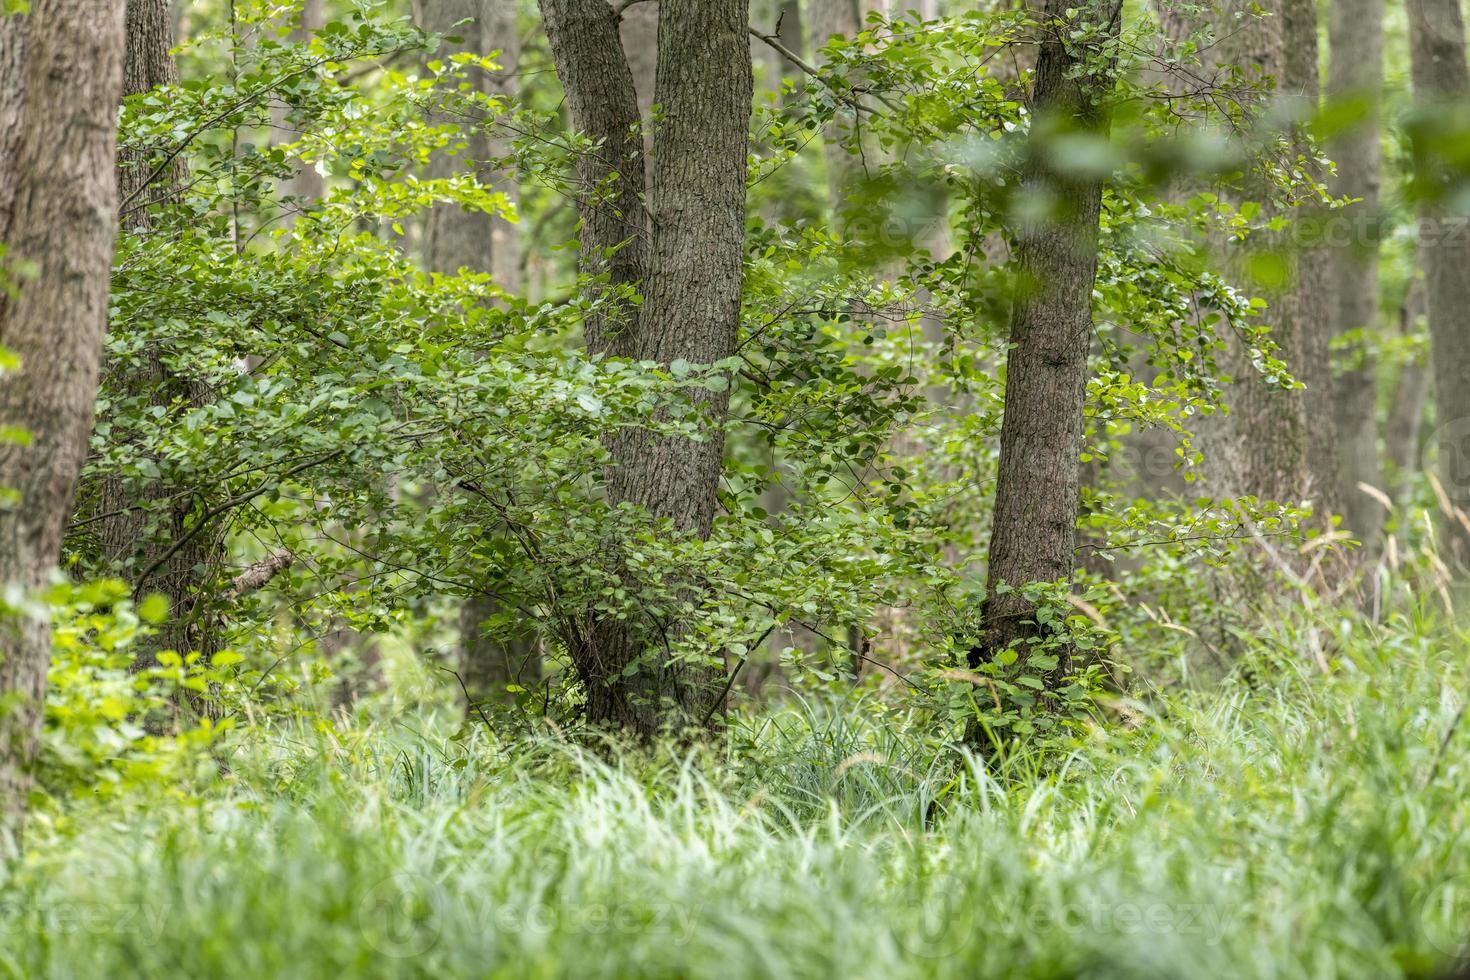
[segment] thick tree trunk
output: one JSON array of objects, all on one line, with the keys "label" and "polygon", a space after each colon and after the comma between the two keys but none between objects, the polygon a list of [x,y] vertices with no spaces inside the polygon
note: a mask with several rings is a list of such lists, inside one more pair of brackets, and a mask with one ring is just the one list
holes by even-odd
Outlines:
[{"label": "thick tree trunk", "polygon": [[[599,201],[583,193],[583,272],[610,272],[611,285],[639,285],[644,302],[618,324],[602,320],[587,323],[589,348],[668,365],[677,359],[705,365],[731,356],[736,348],[742,280],[747,140],[752,93],[747,0],[694,0],[659,5],[655,102],[662,110],[654,132],[649,203],[652,221],[646,224],[638,198],[644,172],[640,141],[628,135],[639,114],[633,75],[620,49],[616,21],[603,0],[543,0],[542,7],[554,57],[577,128],[602,142],[600,152],[582,155],[577,167],[585,189],[612,185]],[[638,624],[606,617],[594,618],[572,656],[586,688],[588,719],[652,735],[667,721],[701,724],[718,713],[723,687],[718,669],[680,665],[663,654],[662,635],[678,636],[679,623]],[[696,397],[706,411],[705,439],[697,441],[636,431],[611,441],[615,464],[607,479],[610,504],[632,503],[681,534],[707,538],[714,518],[729,391],[704,391]],[[611,248],[611,264],[601,257]]]},{"label": "thick tree trunk", "polygon": [[[23,80],[13,74],[15,62],[0,56],[0,90],[26,93],[19,116],[7,104],[0,113],[0,126],[19,125],[19,138],[0,145],[0,193],[12,200],[0,238],[8,244],[7,267],[23,261],[33,268],[10,298],[0,291],[0,346],[20,359],[20,367],[0,381],[0,424],[26,430],[29,441],[0,443],[0,486],[16,495],[16,505],[0,509],[0,581],[33,594],[45,585],[59,561],[63,530],[90,435],[107,312],[110,267],[116,228],[116,113],[122,82],[124,11],[122,0],[36,0],[22,23],[6,17],[0,40],[8,43],[19,30],[26,34]],[[0,845],[17,833],[29,790],[50,651],[50,628],[44,614],[16,610],[0,627]]]},{"label": "thick tree trunk", "polygon": [[[1224,437],[1217,443],[1212,432],[1209,466],[1212,489],[1222,497],[1253,495],[1261,500],[1295,503],[1301,500],[1307,480],[1305,399],[1300,389],[1283,388],[1266,380],[1253,367],[1247,350],[1232,334],[1219,362],[1233,380],[1223,391],[1231,414],[1217,424]],[[1244,6],[1232,0],[1215,17],[1220,62],[1232,63],[1281,84],[1285,73],[1285,44],[1281,0],[1260,3],[1261,16],[1245,10],[1238,24],[1232,15]],[[1262,290],[1238,269],[1237,276],[1249,290],[1266,293],[1270,305],[1266,314],[1281,356],[1291,370],[1299,371],[1296,296],[1289,285],[1277,290]],[[1266,187],[1247,187],[1244,198],[1270,202]],[[1265,114],[1262,104],[1245,106],[1251,119]],[[1290,244],[1275,240],[1264,245],[1277,252]]]},{"label": "thick tree trunk", "polygon": [[[1445,560],[1470,565],[1470,533],[1464,525],[1470,512],[1470,274],[1470,235],[1466,234],[1466,215],[1453,212],[1441,194],[1448,192],[1454,169],[1432,147],[1418,146],[1415,159],[1425,195],[1419,203],[1420,253],[1426,275],[1426,293],[1431,341],[1439,478],[1452,511],[1441,518],[1442,549]],[[1470,97],[1470,74],[1467,70],[1464,22],[1458,0],[1411,0],[1408,6],[1413,85],[1416,101],[1426,109],[1449,103],[1463,106]]]},{"label": "thick tree trunk", "polygon": [[[1090,28],[1115,37],[1121,12],[1118,0],[1095,0],[1068,15],[1067,0],[1045,0],[1040,12],[1043,36],[1033,82],[1031,147],[1022,173],[1022,192],[1054,202],[1052,215],[1024,219],[1017,238],[1018,288],[1013,303],[999,463],[981,642],[970,653],[976,667],[1012,644],[1039,636],[1035,606],[1019,590],[1028,583],[1067,581],[1074,573],[1088,357],[1093,331],[1091,300],[1096,274],[1102,180],[1059,171],[1046,135],[1059,130],[1105,136],[1109,129],[1103,102],[1113,84],[1111,68],[1085,70],[1084,61],[1106,55],[1092,44],[1079,48],[1060,39],[1073,29]],[[1046,681],[1054,688],[1070,672],[1070,654],[1064,648]]]},{"label": "thick tree trunk", "polygon": [[1331,294],[1334,300],[1333,327],[1335,334],[1360,334],[1364,339],[1345,348],[1348,367],[1335,382],[1334,397],[1341,454],[1340,486],[1345,528],[1358,537],[1368,558],[1376,552],[1386,516],[1380,504],[1357,487],[1362,483],[1387,491],[1379,454],[1376,409],[1376,369],[1366,337],[1378,328],[1379,286],[1378,272],[1380,191],[1382,179],[1380,107],[1383,78],[1383,0],[1334,0],[1329,27],[1330,51],[1328,98],[1333,105],[1362,107],[1362,118],[1331,140],[1327,151],[1337,166],[1336,194],[1362,200],[1328,226],[1328,244],[1332,247]]}]

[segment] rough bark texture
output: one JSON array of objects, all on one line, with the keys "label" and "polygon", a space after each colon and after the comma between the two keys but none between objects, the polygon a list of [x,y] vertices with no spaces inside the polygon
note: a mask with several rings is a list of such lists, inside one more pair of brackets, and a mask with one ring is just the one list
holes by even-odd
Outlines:
[{"label": "rough bark texture", "polygon": [[[1091,300],[1096,274],[1102,180],[1058,171],[1044,134],[1053,130],[1107,133],[1107,116],[1100,103],[1112,86],[1111,70],[1084,71],[1080,62],[1099,53],[1060,41],[1077,24],[1116,33],[1121,10],[1118,0],[1095,0],[1067,16],[1067,0],[1046,0],[1039,12],[1043,30],[1031,97],[1033,144],[1022,173],[1022,191],[1054,202],[1052,215],[1024,220],[1017,238],[1018,291],[1013,303],[999,463],[981,643],[970,654],[975,666],[1016,642],[1038,635],[1034,605],[1018,591],[1028,583],[1066,581],[1074,574],[1088,356],[1093,330]],[[1048,680],[1055,684],[1070,670],[1069,654],[1064,650]]]},{"label": "rough bark texture", "polygon": [[[752,93],[747,0],[693,0],[659,5],[655,99],[661,113],[654,129],[648,224],[637,196],[644,174],[633,73],[623,55],[615,18],[602,0],[543,0],[541,9],[576,128],[600,142],[600,150],[580,158],[583,273],[608,273],[611,285],[639,286],[644,302],[614,323],[603,317],[585,325],[590,349],[668,364],[679,359],[706,364],[732,355],[735,349],[741,295],[747,140]],[[717,713],[722,687],[718,671],[679,665],[654,652],[657,633],[678,634],[678,623],[634,624],[618,619],[594,618],[571,654],[586,687],[588,719],[652,735],[666,720],[699,723]],[[706,538],[713,520],[724,445],[722,429],[729,393],[705,391],[697,396],[710,421],[703,442],[633,432],[610,443],[615,464],[607,479],[609,502],[634,504],[682,534]],[[642,664],[625,678],[624,667]]]},{"label": "rough bark texture", "polygon": [[25,84],[26,18],[16,15],[0,15],[0,244],[6,240],[5,231],[9,226],[14,202],[16,174],[14,162],[20,139],[23,119]]},{"label": "rough bark texture", "polygon": [[[9,219],[0,235],[10,248],[6,261],[22,260],[34,268],[11,299],[0,293],[0,345],[20,358],[21,366],[0,385],[0,423],[28,431],[29,444],[0,443],[0,486],[17,496],[17,505],[0,509],[0,580],[30,592],[44,586],[58,564],[63,531],[91,429],[107,310],[109,275],[116,226],[115,125],[122,75],[124,19],[123,0],[35,0],[23,27],[7,21],[0,42],[26,31],[23,89],[8,58],[0,68],[0,88],[25,91],[18,138],[0,159],[0,191],[14,195]],[[22,612],[0,625],[0,825],[0,849],[18,829],[30,783],[50,651],[49,621]]]},{"label": "rough bark texture", "polygon": [[[1452,510],[1470,516],[1470,380],[1470,261],[1470,240],[1464,215],[1452,213],[1437,192],[1448,189],[1453,169],[1430,148],[1420,147],[1417,162],[1426,193],[1419,205],[1420,253],[1426,277],[1426,294],[1431,341],[1439,478]],[[1470,99],[1470,75],[1467,71],[1465,33],[1459,0],[1410,0],[1408,7],[1413,86],[1416,100],[1425,108]],[[1470,563],[1470,535],[1460,514],[1444,514],[1441,521],[1443,557],[1462,565]]]},{"label": "rough bark texture", "polygon": [[[1335,334],[1371,333],[1378,327],[1379,287],[1378,271],[1380,190],[1382,179],[1380,103],[1383,83],[1383,0],[1334,0],[1329,27],[1330,59],[1328,82],[1329,104],[1361,106],[1362,118],[1333,138],[1326,149],[1337,166],[1336,194],[1362,200],[1328,226],[1328,243],[1332,248],[1331,291]],[[1343,352],[1350,364],[1335,382],[1334,397],[1341,454],[1340,484],[1345,528],[1360,538],[1367,556],[1377,551],[1385,515],[1379,502],[1357,489],[1360,482],[1387,491],[1379,455],[1376,410],[1376,367],[1365,343],[1355,343]]]},{"label": "rough bark texture", "polygon": [[[649,228],[642,198],[645,166],[638,100],[632,74],[622,50],[617,19],[609,4],[595,0],[542,0],[543,19],[574,127],[597,144],[577,157],[575,168],[581,224],[579,268],[584,275],[604,278],[609,287],[631,286],[643,280],[649,247]],[[631,329],[636,310],[626,304],[609,304],[588,316],[583,327],[587,349],[597,353],[630,355],[637,330]]]}]

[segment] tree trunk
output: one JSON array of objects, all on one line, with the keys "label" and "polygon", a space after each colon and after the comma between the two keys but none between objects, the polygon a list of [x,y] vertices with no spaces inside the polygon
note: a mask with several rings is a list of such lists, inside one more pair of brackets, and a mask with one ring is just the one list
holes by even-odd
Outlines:
[{"label": "tree trunk", "polygon": [[1327,152],[1337,165],[1336,194],[1362,200],[1327,229],[1332,250],[1331,288],[1335,334],[1361,334],[1364,339],[1349,345],[1342,351],[1349,364],[1335,384],[1334,397],[1341,451],[1340,493],[1344,504],[1344,527],[1362,540],[1365,556],[1371,557],[1377,550],[1386,514],[1379,503],[1358,488],[1360,482],[1387,491],[1379,455],[1376,404],[1377,369],[1365,341],[1378,327],[1379,289],[1378,271],[1380,190],[1382,179],[1380,108],[1383,79],[1383,0],[1334,0],[1329,26],[1330,54],[1328,97],[1331,105],[1361,107],[1362,117],[1331,140]]},{"label": "tree trunk", "polygon": [[[733,355],[738,331],[744,245],[747,140],[752,94],[747,0],[693,0],[659,5],[655,101],[662,110],[654,131],[648,223],[637,200],[644,172],[640,141],[628,136],[638,116],[633,74],[621,52],[615,16],[602,0],[543,0],[542,7],[553,54],[578,129],[603,142],[600,152],[583,154],[577,166],[585,188],[613,184],[605,199],[578,201],[583,221],[583,272],[611,271],[611,284],[640,286],[644,302],[621,323],[588,322],[589,348],[667,365],[678,359],[704,365]],[[586,688],[588,719],[594,723],[613,723],[650,737],[668,720],[699,725],[718,714],[723,693],[719,669],[675,663],[663,653],[662,634],[679,635],[679,623],[638,624],[595,616],[571,654]],[[705,539],[711,530],[722,462],[728,390],[695,394],[707,414],[701,442],[637,431],[612,440],[607,492],[610,504],[631,503],[682,534]]]},{"label": "tree trunk", "polygon": [[[574,127],[598,142],[597,147],[578,154],[574,164],[576,183],[584,190],[577,203],[581,222],[579,268],[587,277],[605,277],[609,287],[635,286],[644,278],[649,247],[649,227],[643,200],[646,167],[638,98],[630,65],[622,50],[617,17],[607,3],[590,0],[541,0],[544,24]],[[629,357],[634,348],[636,308],[621,303],[599,309],[584,320],[584,339],[590,352]],[[646,6],[638,3],[628,13]]]},{"label": "tree trunk", "polygon": [[[157,591],[168,598],[171,611],[146,649],[141,650],[134,666],[149,666],[157,650],[200,651],[208,657],[217,649],[217,622],[204,593],[207,576],[223,564],[221,532],[216,526],[197,534],[165,560],[161,559],[188,531],[197,508],[194,496],[162,480],[136,487],[106,474],[82,494],[99,515],[109,515],[94,525],[101,560],[132,584],[136,595]],[[180,82],[173,53],[173,14],[168,0],[127,0],[123,98]],[[152,148],[121,152],[116,166],[121,228],[138,235],[153,234],[156,206],[175,202],[188,176],[183,157],[176,157],[157,173],[156,151]],[[208,389],[169,372],[161,350],[148,350],[141,365],[107,365],[106,388],[128,395],[146,394],[155,406],[200,405],[211,399]]]},{"label": "tree trunk", "polygon": [[[1470,510],[1470,275],[1470,235],[1466,234],[1465,215],[1453,212],[1446,200],[1455,169],[1433,146],[1419,141],[1414,150],[1423,195],[1418,203],[1420,252],[1425,272],[1436,422],[1439,478],[1452,512],[1441,516],[1442,553],[1445,560],[1463,565],[1470,563],[1470,532],[1464,525]],[[1448,104],[1462,107],[1470,96],[1470,75],[1467,71],[1464,25],[1458,0],[1411,0],[1408,6],[1413,85],[1416,100],[1424,112]]]},{"label": "tree trunk", "polygon": [[[123,82],[123,98],[143,93],[160,86],[178,84],[180,77],[172,50],[174,43],[173,15],[169,0],[126,0],[126,45]],[[181,155],[174,158],[160,175],[153,176],[152,152],[120,152],[118,160],[118,196],[122,206],[121,225],[125,228],[147,229],[151,225],[149,206],[174,200],[186,178],[186,164]]]},{"label": "tree trunk", "polygon": [[[1429,386],[1429,371],[1427,365],[1415,360],[1404,362],[1397,377],[1385,430],[1389,483],[1384,489],[1396,504],[1404,502],[1409,495],[1417,466],[1422,457],[1420,443],[1422,424]],[[1416,275],[1411,281],[1399,311],[1399,327],[1401,336],[1406,339],[1417,334],[1420,319],[1426,315],[1423,279]]]},{"label": "tree trunk", "polygon": [[[1094,0],[1071,12],[1065,0],[1044,0],[1040,14],[1042,37],[1033,83],[1031,144],[1022,174],[1022,193],[1054,203],[1051,215],[1023,219],[1017,234],[1018,287],[1013,303],[998,473],[981,641],[971,652],[972,667],[980,665],[1014,643],[1041,637],[1034,604],[1018,590],[1030,583],[1066,582],[1074,573],[1088,357],[1093,331],[1091,301],[1096,275],[1102,180],[1056,169],[1048,133],[1084,132],[1105,139],[1109,126],[1102,103],[1113,86],[1112,67],[1096,68],[1096,59],[1105,54],[1098,42],[1075,47],[1058,39],[1073,29],[1101,30],[1115,38],[1121,11],[1119,0]],[[1063,648],[1046,680],[1053,690],[1070,671],[1070,652]]]},{"label": "tree trunk", "polygon": [[[21,361],[0,386],[0,424],[27,431],[28,442],[0,442],[0,486],[16,496],[17,505],[0,509],[0,580],[33,595],[46,584],[59,561],[63,530],[90,435],[106,323],[109,276],[116,226],[116,111],[121,91],[125,12],[121,0],[35,0],[28,16],[4,18],[0,39],[8,50],[0,60],[0,127],[19,126],[18,138],[0,137],[0,199],[7,198],[0,238],[8,244],[7,269],[22,261],[33,267],[11,297],[0,291],[0,345]],[[0,817],[0,849],[18,831],[30,785],[50,651],[50,628],[45,614],[16,610],[0,628]],[[22,30],[26,36],[22,82],[10,43]],[[23,91],[24,106],[18,114],[10,100]]]},{"label": "tree trunk", "polygon": [[[1300,394],[1303,418],[1305,479],[1303,489],[1312,503],[1318,526],[1327,527],[1332,516],[1343,512],[1343,497],[1340,491],[1341,452],[1336,422],[1330,343],[1332,330],[1331,255],[1313,233],[1319,218],[1303,207],[1294,219],[1307,234],[1298,234],[1298,246],[1294,259],[1294,281],[1288,285],[1291,317],[1288,352],[1291,369],[1306,388]],[[1320,111],[1320,87],[1317,6],[1315,0],[1282,0],[1282,40],[1285,50],[1280,82],[1281,96],[1293,109],[1293,117],[1302,121],[1293,127],[1293,149],[1299,155],[1307,155],[1311,149],[1304,128]],[[1317,168],[1303,164],[1319,181],[1327,177]]]},{"label": "tree trunk", "polygon": [[[427,271],[452,275],[462,268],[491,274],[497,286],[512,295],[520,291],[519,245],[517,227],[495,216],[450,205],[440,205],[429,211],[421,258]],[[507,683],[533,687],[541,677],[541,661],[533,634],[506,643],[485,634],[483,624],[502,610],[499,603],[487,595],[468,598],[460,608],[460,675],[471,697],[477,701],[504,694]],[[496,50],[502,71],[494,76],[475,71],[482,90],[491,95],[513,95],[520,52],[514,5],[487,0],[467,0],[444,4],[423,0],[415,6],[421,28],[465,37],[464,43],[452,45],[450,51],[468,51],[484,56]],[[430,166],[433,177],[452,177],[460,166],[474,166],[481,180],[495,183],[513,202],[519,199],[513,175],[494,169],[489,163],[508,152],[504,141],[483,130],[483,120],[466,120],[445,116],[439,123],[458,122],[465,127],[469,153],[454,157],[435,156]],[[434,57],[446,60],[450,52],[442,49]],[[473,23],[459,23],[469,16]]]},{"label": "tree trunk", "polygon": [[[326,191],[324,179],[314,166],[298,160],[292,162],[293,175],[279,187],[281,194],[292,201],[282,208],[279,221],[285,228],[294,225],[299,211],[322,199]],[[298,21],[290,31],[290,40],[297,44],[306,44],[325,24],[324,0],[303,0]],[[277,130],[273,137],[274,143],[294,143],[299,135],[290,129],[291,122],[287,107],[281,106],[272,110],[273,124]]]},{"label": "tree trunk", "polygon": [[[431,271],[452,274],[462,267],[489,272],[496,217],[482,211],[466,209],[452,203],[441,203],[431,208],[426,216],[423,231],[422,254],[425,266]],[[453,55],[466,52],[484,55],[480,41],[481,7],[491,5],[480,0],[414,0],[414,17],[416,25],[431,32],[465,38],[460,42],[442,41],[436,50],[426,55],[426,61],[441,61],[448,65]],[[466,166],[479,167],[491,156],[480,117],[467,119],[453,110],[442,108],[429,113],[429,123],[436,126],[457,125],[463,127],[459,138],[467,148],[454,156],[436,152],[429,160],[425,176],[434,179],[451,178]],[[469,68],[470,76],[483,85],[479,68]]]},{"label": "tree trunk", "polygon": [[[864,143],[863,120],[855,110],[845,109],[823,129],[823,145],[830,205],[835,225],[841,229],[846,223],[847,202],[852,186],[864,177],[864,162],[876,148]],[[865,28],[869,14],[887,12],[886,0],[810,0],[808,10],[813,48],[818,66],[825,66],[828,60],[821,52],[833,38],[853,38]],[[855,152],[859,144],[864,152]]]}]

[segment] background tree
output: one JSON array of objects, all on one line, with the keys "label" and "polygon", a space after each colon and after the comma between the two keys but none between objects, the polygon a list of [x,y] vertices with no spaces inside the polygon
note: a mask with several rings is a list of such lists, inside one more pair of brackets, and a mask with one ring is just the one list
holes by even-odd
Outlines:
[{"label": "background tree", "polygon": [[[153,648],[212,653],[218,644],[217,609],[205,593],[207,583],[226,563],[219,523],[191,533],[192,520],[201,512],[199,487],[181,486],[155,469],[152,475],[127,480],[113,472],[81,490],[85,503],[78,529],[87,538],[95,537],[100,562],[130,582],[138,598],[152,591],[166,596],[170,610],[152,644]],[[155,227],[159,206],[177,203],[188,176],[186,158],[172,146],[139,146],[119,152],[117,180],[121,225],[140,234],[174,235],[173,226]],[[179,84],[179,72],[173,53],[173,12],[167,0],[127,0],[123,98]],[[178,351],[152,344],[147,349],[105,362],[105,385],[117,399],[136,399],[168,412],[207,402],[212,395],[206,387],[175,371],[171,365]]]},{"label": "background tree", "polygon": [[[477,208],[441,203],[425,215],[421,259],[427,272],[451,276],[462,270],[490,274],[496,287],[513,297],[521,292],[519,227]],[[476,67],[469,68],[469,84],[489,95],[514,97],[520,45],[515,4],[494,0],[467,0],[459,3],[418,2],[415,6],[416,23],[428,32],[464,38],[442,43],[428,58],[449,66],[456,52],[495,57],[502,71],[493,75]],[[508,683],[532,688],[539,681],[541,668],[536,635],[528,630],[507,640],[486,625],[505,611],[496,599],[483,594],[466,599],[460,610],[461,651],[460,669],[470,697],[476,700],[504,693]],[[481,115],[466,116],[463,108],[448,107],[431,114],[432,123],[462,126],[464,149],[453,156],[439,152],[430,158],[428,176],[441,179],[467,173],[503,192],[514,202],[518,198],[514,176],[498,163],[509,154],[509,144]]]},{"label": "background tree", "polygon": [[1379,324],[1380,191],[1382,182],[1381,113],[1383,78],[1383,0],[1334,0],[1329,21],[1330,56],[1327,95],[1331,112],[1344,121],[1326,147],[1338,170],[1333,193],[1362,202],[1333,218],[1328,230],[1333,253],[1330,285],[1334,334],[1346,344],[1340,354],[1347,364],[1335,382],[1334,393],[1341,451],[1341,488],[1345,527],[1360,538],[1369,556],[1376,552],[1386,514],[1381,504],[1359,489],[1359,483],[1386,490],[1378,443],[1376,366],[1370,341]]},{"label": "background tree", "polygon": [[[1092,296],[1097,272],[1099,224],[1104,178],[1067,168],[1050,140],[1067,133],[1105,140],[1109,131],[1107,102],[1113,87],[1122,4],[1102,0],[1073,10],[1060,0],[1048,0],[1038,11],[1039,49],[1030,102],[1033,119],[1020,192],[1046,211],[1021,220],[1016,241],[1017,289],[1013,302],[1005,400],[981,639],[971,654],[971,666],[991,661],[1020,641],[1039,641],[1048,633],[1029,584],[1068,582],[1074,571],[1089,350],[1092,342]],[[1056,659],[1043,673],[1055,688],[1071,673],[1070,650],[1063,644],[1051,654]]]},{"label": "background tree", "polygon": [[1445,118],[1457,118],[1470,94],[1470,76],[1467,72],[1464,22],[1458,0],[1411,0],[1408,7],[1413,86],[1420,114],[1413,133],[1419,220],[1420,257],[1425,271],[1427,308],[1432,350],[1438,479],[1443,492],[1441,524],[1445,556],[1460,565],[1470,561],[1470,410],[1470,279],[1464,272],[1470,265],[1470,236],[1466,232],[1466,215],[1454,207],[1449,194],[1457,169],[1457,139],[1442,126]]}]

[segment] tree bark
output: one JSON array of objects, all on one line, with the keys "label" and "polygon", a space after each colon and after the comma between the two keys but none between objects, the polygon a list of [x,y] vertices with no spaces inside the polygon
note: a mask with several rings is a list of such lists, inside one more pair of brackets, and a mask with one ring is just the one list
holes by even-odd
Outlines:
[{"label": "tree bark", "polygon": [[[1332,250],[1331,290],[1334,333],[1369,335],[1378,328],[1379,294],[1378,262],[1382,162],[1380,105],[1383,82],[1383,0],[1334,0],[1329,26],[1330,55],[1328,97],[1332,105],[1361,107],[1362,117],[1330,141],[1327,152],[1337,165],[1336,194],[1362,200],[1328,228]],[[1371,360],[1370,344],[1360,341],[1347,346],[1343,353],[1350,363],[1334,384],[1334,399],[1341,450],[1340,488],[1345,528],[1362,540],[1365,556],[1376,554],[1386,516],[1380,504],[1357,487],[1362,483],[1387,491],[1379,454],[1376,409],[1377,365]]]},{"label": "tree bark", "polygon": [[[553,54],[577,128],[601,142],[600,151],[581,155],[583,273],[609,272],[610,284],[638,286],[644,301],[617,324],[593,321],[587,325],[590,349],[668,365],[677,360],[703,365],[728,358],[735,352],[742,284],[747,144],[752,92],[747,0],[697,0],[659,5],[655,102],[662,112],[654,131],[649,205],[652,221],[645,224],[637,192],[643,185],[644,164],[635,128],[638,114],[633,75],[620,49],[616,20],[603,0],[543,0],[542,7]],[[676,663],[663,652],[662,634],[679,635],[679,623],[644,625],[607,617],[593,617],[571,655],[585,685],[589,721],[615,724],[649,737],[668,721],[699,725],[718,714],[723,692],[720,669]],[[608,477],[607,497],[613,506],[629,502],[681,534],[706,539],[711,529],[722,462],[728,390],[693,395],[706,414],[702,441],[636,431],[610,441],[614,465]],[[586,191],[610,184],[610,193],[598,199]]]},{"label": "tree bark", "polygon": [[[1288,286],[1291,316],[1288,352],[1292,369],[1305,388],[1300,394],[1303,418],[1305,480],[1303,490],[1313,505],[1317,525],[1327,527],[1331,518],[1344,512],[1340,478],[1342,457],[1335,409],[1331,354],[1332,313],[1331,256],[1316,233],[1321,217],[1302,207],[1295,221],[1300,228],[1294,258],[1294,281]],[[1317,6],[1315,0],[1282,0],[1282,41],[1285,49],[1280,84],[1281,96],[1293,110],[1292,150],[1310,161],[1311,147],[1304,129],[1320,110],[1320,81]],[[1309,163],[1302,164],[1318,181],[1327,176]]]},{"label": "tree bark", "polygon": [[[1013,644],[1041,637],[1034,604],[1019,591],[1029,583],[1066,582],[1074,573],[1088,357],[1093,331],[1091,300],[1096,276],[1102,180],[1057,169],[1047,134],[1061,130],[1105,137],[1109,128],[1104,102],[1113,85],[1112,68],[1083,67],[1102,53],[1097,39],[1080,44],[1064,39],[1072,30],[1085,29],[1116,38],[1121,12],[1120,0],[1094,0],[1069,13],[1066,0],[1045,0],[1040,10],[1042,37],[1033,81],[1031,146],[1022,173],[1022,192],[1054,203],[1051,215],[1023,219],[1017,237],[1018,287],[1013,303],[997,483],[981,641],[971,652],[971,666],[978,666]],[[1045,681],[1054,690],[1070,670],[1070,651],[1063,649]]]},{"label": "tree bark", "polygon": [[[22,261],[33,268],[11,297],[0,291],[0,346],[19,358],[21,365],[0,384],[0,424],[26,430],[30,441],[0,443],[0,486],[15,495],[15,505],[0,508],[0,579],[34,597],[57,568],[64,528],[90,434],[106,323],[110,268],[117,220],[116,115],[122,80],[124,13],[123,0],[34,0],[29,16],[4,19],[0,41],[8,42],[20,31],[26,33],[23,80],[15,75],[16,60],[0,58],[0,90],[25,93],[19,116],[9,104],[0,115],[0,125],[19,127],[18,139],[6,139],[0,159],[0,192],[13,200],[0,236],[7,244],[6,269]],[[16,609],[0,627],[0,824],[0,848],[18,832],[31,782],[50,653],[50,628],[46,615]]]},{"label": "tree bark", "polygon": [[[1441,516],[1442,553],[1445,560],[1463,566],[1470,562],[1470,531],[1463,525],[1470,512],[1470,382],[1470,264],[1470,240],[1464,215],[1451,210],[1446,198],[1456,170],[1432,145],[1420,140],[1415,151],[1421,195],[1418,208],[1420,252],[1425,272],[1438,452],[1438,475],[1452,512]],[[1414,96],[1424,112],[1445,105],[1463,106],[1470,97],[1470,74],[1467,70],[1464,25],[1458,0],[1410,0],[1408,7]]]}]

